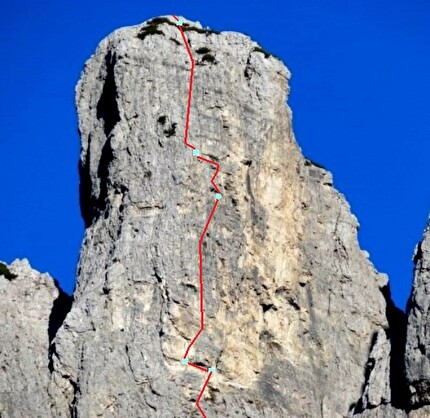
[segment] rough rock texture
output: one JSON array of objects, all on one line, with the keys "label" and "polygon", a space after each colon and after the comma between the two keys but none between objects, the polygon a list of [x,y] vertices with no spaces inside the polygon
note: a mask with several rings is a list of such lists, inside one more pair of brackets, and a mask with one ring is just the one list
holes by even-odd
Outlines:
[{"label": "rough rock texture", "polygon": [[[193,26],[185,28],[196,62],[191,119],[191,142],[206,155],[222,164],[218,182],[224,196],[205,240],[204,263],[206,329],[190,354],[190,360],[218,369],[201,403],[208,416],[282,417],[286,416],[343,417],[361,394],[366,362],[373,334],[387,325],[386,304],[381,289],[387,285],[387,276],[378,274],[357,242],[358,224],[343,196],[332,187],[332,175],[303,158],[292,133],[290,109],[286,106],[289,72],[280,61],[256,50],[257,44],[242,34],[227,32],[220,34],[201,30],[201,25],[184,21]],[[182,142],[190,63],[176,25],[159,23],[156,34],[142,36],[141,26],[118,30],[103,41],[87,63],[76,92],[81,138],[81,208],[87,226],[79,264],[75,303],[55,341],[54,372],[66,398],[73,406],[74,416],[145,417],[199,416],[194,404],[205,376],[180,364],[184,349],[197,330],[199,322],[197,265],[197,243],[215,196],[210,187],[211,167],[196,160]],[[197,51],[204,46],[215,59],[205,61]]]},{"label": "rough rock texture", "polygon": [[67,404],[61,401],[61,395],[55,385],[50,388],[49,353],[49,337],[54,335],[55,331],[56,321],[53,317],[53,305],[62,296],[53,279],[47,274],[41,274],[30,267],[28,260],[15,260],[8,268],[16,277],[10,280],[0,274],[0,327],[1,331],[0,344],[0,417],[5,418],[18,418],[56,416],[63,411],[67,411]]},{"label": "rough rock texture", "polygon": [[430,404],[430,292],[430,218],[422,240],[417,246],[414,257],[415,269],[412,295],[408,302],[407,312],[408,318],[405,356],[406,376],[411,397],[411,403],[414,408],[426,404]]},{"label": "rough rock texture", "polygon": [[368,366],[368,377],[362,398],[361,407],[364,409],[370,409],[383,404],[391,403],[390,368],[390,355],[391,347],[385,330],[381,330],[375,334],[375,340],[369,357]]},{"label": "rough rock texture", "polygon": [[[223,195],[204,242],[205,330],[189,354],[192,362],[217,368],[201,402],[208,417],[396,417],[407,417],[404,363],[405,316],[391,302],[386,276],[375,271],[365,251],[360,250],[357,240],[358,224],[343,196],[333,188],[331,173],[303,157],[292,132],[291,111],[287,105],[289,72],[281,62],[263,51],[246,36],[231,32],[216,33],[184,19],[184,29],[196,61],[189,141],[222,166],[217,181]],[[121,29],[104,39],[86,65],[76,95],[82,144],[80,160],[81,206],[86,229],[78,267],[78,279],[71,311],[64,297],[48,324],[51,307],[59,292],[44,275],[50,293],[35,297],[41,313],[31,316],[29,324],[37,319],[37,347],[24,358],[13,356],[15,364],[33,364],[22,378],[13,368],[1,373],[1,418],[28,416],[88,418],[199,417],[195,402],[206,376],[180,363],[186,347],[199,328],[198,241],[215,197],[209,182],[214,170],[194,157],[183,141],[190,63],[178,29],[168,17],[152,23]],[[6,317],[13,308],[11,300],[21,299],[20,278],[10,282],[0,278],[5,294],[0,313]],[[5,352],[13,352],[15,335],[27,341],[31,332],[17,333],[18,326],[27,327],[26,309],[10,323]],[[425,323],[409,320],[410,342],[425,329]],[[24,385],[40,374],[39,386],[29,395]],[[417,262],[418,280],[429,278],[424,261]],[[411,411],[410,417],[427,416],[428,408]],[[22,386],[7,394],[9,384]],[[422,245],[422,254],[428,254],[428,244]],[[416,389],[422,403],[424,392]],[[426,374],[416,365],[420,377]]]}]

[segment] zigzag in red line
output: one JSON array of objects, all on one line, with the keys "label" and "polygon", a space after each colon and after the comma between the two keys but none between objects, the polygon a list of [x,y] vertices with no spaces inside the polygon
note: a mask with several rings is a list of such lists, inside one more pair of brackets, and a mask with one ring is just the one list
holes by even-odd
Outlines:
[{"label": "zigzag in red line", "polygon": [[197,151],[197,159],[215,166],[216,170],[211,180],[211,183],[217,192],[216,199],[199,240],[198,246],[199,262],[199,274],[200,296],[200,328],[185,351],[182,362],[203,372],[208,373],[207,377],[196,401],[196,406],[204,418],[207,418],[200,405],[200,401],[215,369],[200,366],[188,361],[188,355],[191,348],[197,340],[204,329],[204,297],[203,274],[203,255],[202,251],[203,241],[217,207],[221,198],[220,190],[215,183],[215,179],[220,169],[220,165],[216,162],[199,156],[196,147],[188,142],[189,132],[189,125],[192,93],[194,74],[195,62],[190,48],[184,33],[181,21],[175,15],[171,15],[176,21],[189,57],[191,62],[190,77],[188,93],[184,139],[184,144],[193,150]]}]

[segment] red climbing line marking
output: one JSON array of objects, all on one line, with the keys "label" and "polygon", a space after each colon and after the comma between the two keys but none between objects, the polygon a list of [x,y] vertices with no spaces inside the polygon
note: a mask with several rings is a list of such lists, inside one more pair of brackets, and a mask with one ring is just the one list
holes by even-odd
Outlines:
[{"label": "red climbing line marking", "polygon": [[200,406],[200,401],[212,375],[212,372],[209,372],[208,376],[202,388],[198,398],[197,399],[196,403],[197,407],[201,413],[203,417],[207,418],[204,412]]},{"label": "red climbing line marking", "polygon": [[210,214],[199,240],[198,252],[199,254],[199,273],[200,295],[200,328],[199,330],[189,345],[184,355],[184,358],[187,358],[190,350],[202,332],[204,328],[204,297],[203,274],[203,254],[202,249],[204,237],[206,233],[215,211],[219,202],[220,201],[216,200]]},{"label": "red climbing line marking", "polygon": [[[218,194],[217,199],[214,203],[202,233],[200,236],[198,245],[199,263],[200,309],[200,328],[188,346],[183,357],[183,363],[208,374],[203,386],[196,401],[196,406],[204,418],[207,418],[200,405],[200,401],[215,369],[211,368],[207,368],[188,361],[188,355],[190,350],[200,336],[204,329],[205,318],[204,313],[204,295],[203,272],[203,243],[204,239],[221,197],[219,187],[214,183],[220,169],[220,165],[216,162],[200,156],[197,150],[197,159],[217,167],[211,179],[211,183]],[[188,142],[189,134],[189,124],[191,108],[192,90],[193,86],[195,62],[183,29],[181,24],[177,24],[179,29],[191,63],[186,115],[184,138],[184,145],[194,150],[197,148]],[[171,16],[179,23],[179,19],[174,15]]]},{"label": "red climbing line marking", "polygon": [[[184,33],[182,26],[178,26],[182,36],[183,41],[188,53],[191,62],[190,77],[188,95],[187,104],[186,117],[184,137],[184,144],[190,148],[195,149],[193,145],[188,143],[189,131],[189,126],[190,114],[192,94],[193,83],[195,62],[189,46]],[[173,14],[173,16],[176,21],[180,20]]]},{"label": "red climbing line marking", "polygon": [[191,362],[188,362],[188,365],[195,368],[205,372],[208,372],[208,368],[201,366],[198,365]]},{"label": "red climbing line marking", "polygon": [[219,172],[220,166],[217,162],[210,160],[200,156],[196,157],[200,160],[216,166],[216,170],[211,180],[211,182],[217,192],[220,193],[220,191],[217,186],[214,182],[214,180]]}]

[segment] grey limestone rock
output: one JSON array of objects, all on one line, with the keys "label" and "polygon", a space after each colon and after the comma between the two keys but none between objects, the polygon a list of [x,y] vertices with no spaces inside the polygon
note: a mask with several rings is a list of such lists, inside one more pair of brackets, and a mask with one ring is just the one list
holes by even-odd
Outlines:
[{"label": "grey limestone rock", "polygon": [[[331,174],[303,157],[293,135],[290,109],[287,105],[289,72],[280,60],[262,52],[249,37],[233,32],[215,33],[185,19],[185,33],[196,61],[189,139],[205,156],[220,162],[221,168],[217,181],[224,195],[207,234],[204,247],[205,331],[191,351],[189,360],[218,369],[202,398],[202,406],[208,416],[239,417],[343,417],[360,396],[372,335],[387,324],[385,299],[381,291],[387,284],[387,276],[377,273],[357,241],[358,224],[343,196],[333,188]],[[82,213],[87,227],[80,257],[75,302],[55,340],[54,376],[77,417],[178,417],[199,415],[194,403],[206,376],[180,363],[186,347],[199,328],[199,301],[197,244],[215,197],[209,183],[214,170],[195,159],[183,141],[190,63],[178,29],[168,17],[162,23],[120,29],[102,41],[86,65],[76,92],[82,146],[80,161]],[[210,60],[197,51],[207,47]]]},{"label": "grey limestone rock", "polygon": [[430,319],[430,218],[429,220],[422,241],[417,245],[414,256],[415,269],[412,295],[408,302],[407,312],[408,318],[406,347],[405,356],[406,376],[411,397],[411,403],[414,408],[423,405],[430,404],[430,329],[429,325]]},{"label": "grey limestone rock", "polygon": [[[265,52],[247,36],[232,32],[218,33],[183,18],[184,33],[195,59],[195,75],[191,110],[189,142],[222,167],[216,180],[223,196],[203,242],[205,329],[188,356],[191,362],[216,369],[200,402],[208,417],[310,417],[337,418],[354,415],[403,418],[407,412],[396,406],[393,384],[402,345],[392,326],[397,317],[391,306],[387,277],[377,272],[357,241],[358,222],[342,194],[334,189],[331,173],[303,156],[292,131],[292,113],[287,104],[290,73],[281,61]],[[0,416],[5,418],[30,416],[88,418],[199,417],[195,404],[206,375],[180,363],[187,346],[200,327],[197,244],[216,197],[210,182],[214,168],[196,159],[183,142],[190,69],[190,61],[180,33],[171,17],[163,17],[137,26],[119,29],[102,41],[86,64],[75,93],[81,139],[80,168],[80,193],[82,214],[86,228],[81,250],[73,305],[63,299],[63,313],[49,319],[59,294],[52,280],[18,263],[10,266],[20,277],[10,282],[0,277],[0,290],[3,294],[0,317],[8,327],[2,357],[15,366],[29,365],[21,374],[9,368],[0,375]],[[410,379],[413,387],[416,375],[427,377],[418,362]],[[34,293],[36,302],[27,309],[26,289]],[[10,353],[29,341],[24,355]],[[410,320],[411,348],[413,343],[414,323]],[[32,276],[31,284],[23,285],[25,276]],[[16,311],[12,302],[24,298]],[[425,272],[426,265],[420,261],[418,271]]]},{"label": "grey limestone rock", "polygon": [[53,317],[53,307],[56,301],[63,297],[52,278],[47,274],[41,274],[30,267],[29,262],[25,259],[14,261],[8,268],[15,278],[9,279],[0,274],[0,327],[1,331],[0,344],[0,417],[5,418],[43,418],[47,416],[60,416],[69,409],[56,385],[50,387],[51,377],[49,367],[49,340],[53,335],[59,319]]},{"label": "grey limestone rock", "polygon": [[387,337],[385,330],[380,330],[375,335],[375,341],[372,348],[368,362],[369,374],[368,378],[362,399],[362,407],[365,409],[370,409],[383,404],[387,404],[391,403],[391,391],[389,375],[390,373],[390,354],[391,350],[390,343]]}]

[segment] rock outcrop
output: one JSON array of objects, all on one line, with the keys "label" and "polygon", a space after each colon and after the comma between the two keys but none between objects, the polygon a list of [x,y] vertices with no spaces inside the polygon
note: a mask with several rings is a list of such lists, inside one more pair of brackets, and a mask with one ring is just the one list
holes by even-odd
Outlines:
[{"label": "rock outcrop", "polygon": [[68,410],[67,404],[62,401],[61,394],[56,385],[51,385],[49,350],[49,343],[54,336],[64,317],[63,313],[69,309],[71,299],[60,290],[54,280],[47,274],[41,274],[31,268],[26,259],[16,261],[6,268],[12,273],[4,275],[0,273],[0,325],[1,333],[0,356],[0,417],[12,418],[58,416]]},{"label": "rock outcrop", "polygon": [[[357,242],[358,223],[343,196],[334,189],[331,173],[303,157],[293,135],[291,109],[287,106],[289,71],[278,59],[265,52],[247,36],[231,32],[216,33],[184,18],[184,33],[193,52],[196,65],[190,125],[190,140],[203,154],[222,165],[217,180],[223,196],[203,244],[206,328],[190,353],[193,363],[217,368],[201,400],[207,417],[283,417],[406,416],[401,386],[393,383],[406,383],[403,365],[404,334],[392,324],[405,324],[405,317],[391,303],[387,277],[377,272]],[[180,363],[185,349],[199,328],[198,241],[215,197],[209,183],[214,170],[197,160],[183,142],[190,62],[178,28],[168,16],[141,25],[118,30],[102,41],[86,65],[76,92],[81,140],[80,170],[81,206],[86,229],[80,256],[74,302],[64,321],[57,319],[55,332],[46,333],[50,309],[58,293],[53,284],[50,296],[39,297],[43,313],[35,358],[40,366],[41,382],[31,401],[39,406],[31,416],[58,417],[170,417],[201,416],[194,405],[205,377]],[[3,400],[2,418],[27,416],[27,403],[21,409],[19,398],[27,396],[25,391]],[[428,377],[418,358],[413,375],[407,376],[421,406],[426,403],[424,386],[415,385]],[[421,281],[428,279],[428,266],[423,262],[417,264]],[[408,323],[411,335],[423,325],[424,317]],[[20,379],[13,370],[7,370],[7,379]],[[416,298],[422,313],[425,309],[424,299]],[[13,339],[13,321],[7,338]],[[39,374],[35,366],[29,373]]]}]

